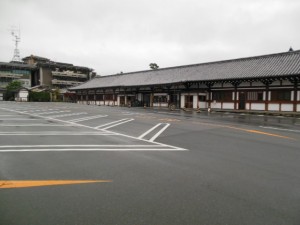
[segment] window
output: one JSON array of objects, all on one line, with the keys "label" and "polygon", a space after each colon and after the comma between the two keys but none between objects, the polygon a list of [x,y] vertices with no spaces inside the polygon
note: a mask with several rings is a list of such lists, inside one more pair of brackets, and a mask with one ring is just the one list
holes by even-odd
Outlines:
[{"label": "window", "polygon": [[262,101],[263,99],[263,92],[261,91],[255,91],[251,92],[247,92],[247,100],[252,101]]},{"label": "window", "polygon": [[212,95],[212,100],[221,101],[232,101],[232,92],[230,91],[221,91],[223,92],[219,91],[221,92],[213,92]]},{"label": "window", "polygon": [[291,99],[291,91],[287,90],[278,90],[276,91],[272,91],[271,94],[271,100],[274,101],[290,101]]}]

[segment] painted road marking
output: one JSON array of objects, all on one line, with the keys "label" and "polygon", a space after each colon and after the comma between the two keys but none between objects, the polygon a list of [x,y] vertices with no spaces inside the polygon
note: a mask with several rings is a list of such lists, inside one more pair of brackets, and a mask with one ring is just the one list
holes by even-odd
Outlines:
[{"label": "painted road marking", "polygon": [[[188,151],[188,150],[183,148],[165,144],[153,141],[151,142],[147,140],[143,139],[144,142],[153,143],[151,144],[156,144],[162,147],[162,149],[155,149],[155,150],[160,151]],[[73,125],[75,126],[87,128],[95,130],[100,130],[96,127],[93,127],[81,124],[79,124],[62,120],[59,119],[46,117],[38,115],[34,115],[34,116],[45,119],[50,119],[53,121],[64,123],[68,123]],[[124,137],[135,140],[142,140],[136,137],[124,134],[111,131],[106,131],[106,132]],[[17,111],[12,109],[2,108],[4,110],[21,114],[30,115],[32,114]],[[125,151],[139,151],[139,149],[135,149],[131,150],[129,149]],[[151,151],[154,149],[148,149],[146,151]],[[141,151],[145,151],[145,149],[141,149]],[[119,121],[115,121],[111,123],[114,123]],[[97,127],[101,127],[104,125],[101,125]],[[169,148],[167,149],[163,149],[164,148]],[[124,120],[126,119],[122,119],[122,121]],[[108,124],[103,124],[106,125]],[[120,150],[115,150],[118,151]]]},{"label": "painted road marking", "polygon": [[46,112],[38,113],[36,114],[43,115],[54,114],[68,112],[72,112],[69,110],[65,110],[67,111],[53,111],[49,112],[48,111]]},{"label": "painted road marking", "polygon": [[165,126],[156,134],[148,141],[152,142],[162,133],[171,125],[169,124],[165,124]]},{"label": "painted road marking", "polygon": [[112,182],[112,180],[0,180],[0,189],[15,188],[22,188],[35,187],[48,186],[65,185],[78,184],[97,183]]},{"label": "painted road marking", "polygon": [[165,118],[161,118],[163,119],[159,119],[159,121],[172,122],[179,122],[181,121],[177,119]]},{"label": "painted road marking", "polygon": [[156,125],[144,133],[137,138],[139,139],[143,139],[143,137],[144,137],[155,129],[162,124],[160,123]]},{"label": "painted road marking", "polygon": [[[163,132],[171,125],[167,123],[166,123],[164,127],[159,130],[153,137],[148,140],[151,142],[152,142]],[[138,137],[139,139],[143,139],[145,136],[149,134],[157,128],[162,125],[164,124],[160,123],[159,123]]]},{"label": "painted road marking", "polygon": [[286,129],[281,128],[271,127],[260,126],[261,128],[270,129],[283,131],[287,131],[300,133],[300,130],[296,130]]},{"label": "painted road marking", "polygon": [[75,132],[65,131],[38,131],[34,132],[28,131],[23,131],[21,132],[0,132],[0,136],[9,136],[7,135],[15,136],[13,135],[25,136],[29,135],[36,136],[60,136],[60,135],[64,136],[83,135],[81,136],[98,135],[116,135],[109,132],[100,132],[102,131],[94,132],[79,132],[73,131]]},{"label": "painted road marking", "polygon": [[120,122],[116,124],[111,125],[107,127],[101,128],[101,130],[106,130],[113,127],[118,126],[120,125],[134,120],[133,117],[132,119],[128,119],[124,121]]},{"label": "painted road marking", "polygon": [[109,116],[107,115],[95,115],[97,116],[92,116],[80,118],[71,120],[68,121],[70,122],[80,122],[88,120],[100,118]]},{"label": "painted road marking", "polygon": [[0,152],[46,152],[50,151],[53,152],[57,151],[61,152],[66,151],[64,152],[70,151],[68,152],[81,151],[136,151],[182,151],[186,149],[174,148],[170,148],[169,146],[156,144],[149,144],[147,145],[8,145],[0,146]]},{"label": "painted road marking", "polygon": [[0,120],[9,121],[27,121],[38,120],[42,120],[40,119],[35,119],[21,118],[5,118]]},{"label": "painted road marking", "polygon": [[0,124],[0,127],[40,127],[38,126],[45,127],[60,127],[73,126],[75,125],[67,124]]},{"label": "painted road marking", "polygon": [[99,129],[101,128],[102,130],[107,129],[114,126],[116,123],[116,126],[123,123],[124,122],[129,122],[135,119],[124,118],[124,119],[119,120],[111,122],[101,125],[100,125],[96,127],[93,128],[95,129]]},{"label": "painted road marking", "polygon": [[66,114],[51,116],[50,118],[58,118],[72,116],[80,115],[87,114],[87,112],[82,112],[78,113],[74,113]]}]

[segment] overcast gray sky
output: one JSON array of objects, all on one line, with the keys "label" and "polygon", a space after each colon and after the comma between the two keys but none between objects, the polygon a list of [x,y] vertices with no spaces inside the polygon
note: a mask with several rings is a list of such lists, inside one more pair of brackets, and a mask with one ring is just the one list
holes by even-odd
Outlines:
[{"label": "overcast gray sky", "polygon": [[129,72],[149,69],[149,63],[157,63],[160,68],[259,55],[275,53],[288,51],[291,45],[295,51],[300,49],[300,0],[295,0],[50,0],[0,0],[0,61],[7,62],[13,58],[14,42],[9,30],[11,26],[21,26],[21,41],[19,45],[21,58],[32,54],[48,58],[54,61],[73,63],[74,65],[92,67],[99,75],[107,75],[119,73],[120,71]]}]

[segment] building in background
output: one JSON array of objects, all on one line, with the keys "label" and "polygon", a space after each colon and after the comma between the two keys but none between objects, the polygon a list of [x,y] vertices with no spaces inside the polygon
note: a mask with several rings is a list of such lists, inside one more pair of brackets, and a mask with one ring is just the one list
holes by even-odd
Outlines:
[{"label": "building in background", "polygon": [[66,94],[67,98],[72,97],[72,93],[68,92],[68,88],[79,85],[95,77],[96,75],[91,68],[80,66],[74,66],[73,64],[58,62],[54,62],[47,58],[31,55],[24,58],[22,62],[10,62],[8,63],[0,62],[0,88],[4,89],[8,83],[14,80],[20,80],[23,84],[22,86],[29,89],[38,87],[56,90],[59,90],[62,96]]}]

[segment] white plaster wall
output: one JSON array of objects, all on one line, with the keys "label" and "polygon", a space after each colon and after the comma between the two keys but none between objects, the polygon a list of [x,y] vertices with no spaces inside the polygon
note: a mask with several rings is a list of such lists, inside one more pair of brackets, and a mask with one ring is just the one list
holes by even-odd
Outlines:
[{"label": "white plaster wall", "polygon": [[293,111],[293,104],[282,104],[281,107],[281,111],[287,111],[288,112]]},{"label": "white plaster wall", "polygon": [[117,105],[120,106],[120,96],[117,96]]},{"label": "white plaster wall", "polygon": [[268,107],[269,111],[279,111],[279,104],[269,104]]},{"label": "white plaster wall", "polygon": [[181,95],[181,103],[180,107],[183,108],[184,108],[185,103],[185,99],[184,95]]},{"label": "white plaster wall", "polygon": [[153,106],[156,107],[168,107],[168,103],[153,103]]},{"label": "white plaster wall", "polygon": [[20,91],[19,93],[19,97],[22,98],[27,98],[28,96],[28,91]]},{"label": "white plaster wall", "polygon": [[209,105],[205,102],[199,102],[199,108],[201,109],[209,107],[206,105]]},{"label": "white plaster wall", "polygon": [[265,110],[265,104],[263,103],[252,103],[251,106],[251,110]]},{"label": "white plaster wall", "polygon": [[198,101],[198,95],[194,95],[193,98],[193,108],[197,108],[197,107],[198,103],[197,105]]},{"label": "white plaster wall", "polygon": [[234,103],[223,103],[223,109],[234,109]]},{"label": "white plaster wall", "polygon": [[300,112],[300,104],[297,104],[296,111],[299,112]]},{"label": "white plaster wall", "polygon": [[212,102],[211,104],[211,108],[216,109],[221,109],[221,103],[216,103]]},{"label": "white plaster wall", "polygon": [[300,91],[297,91],[297,99],[299,102],[300,98]]},{"label": "white plaster wall", "polygon": [[138,101],[142,101],[142,94],[140,92],[137,97]]}]

